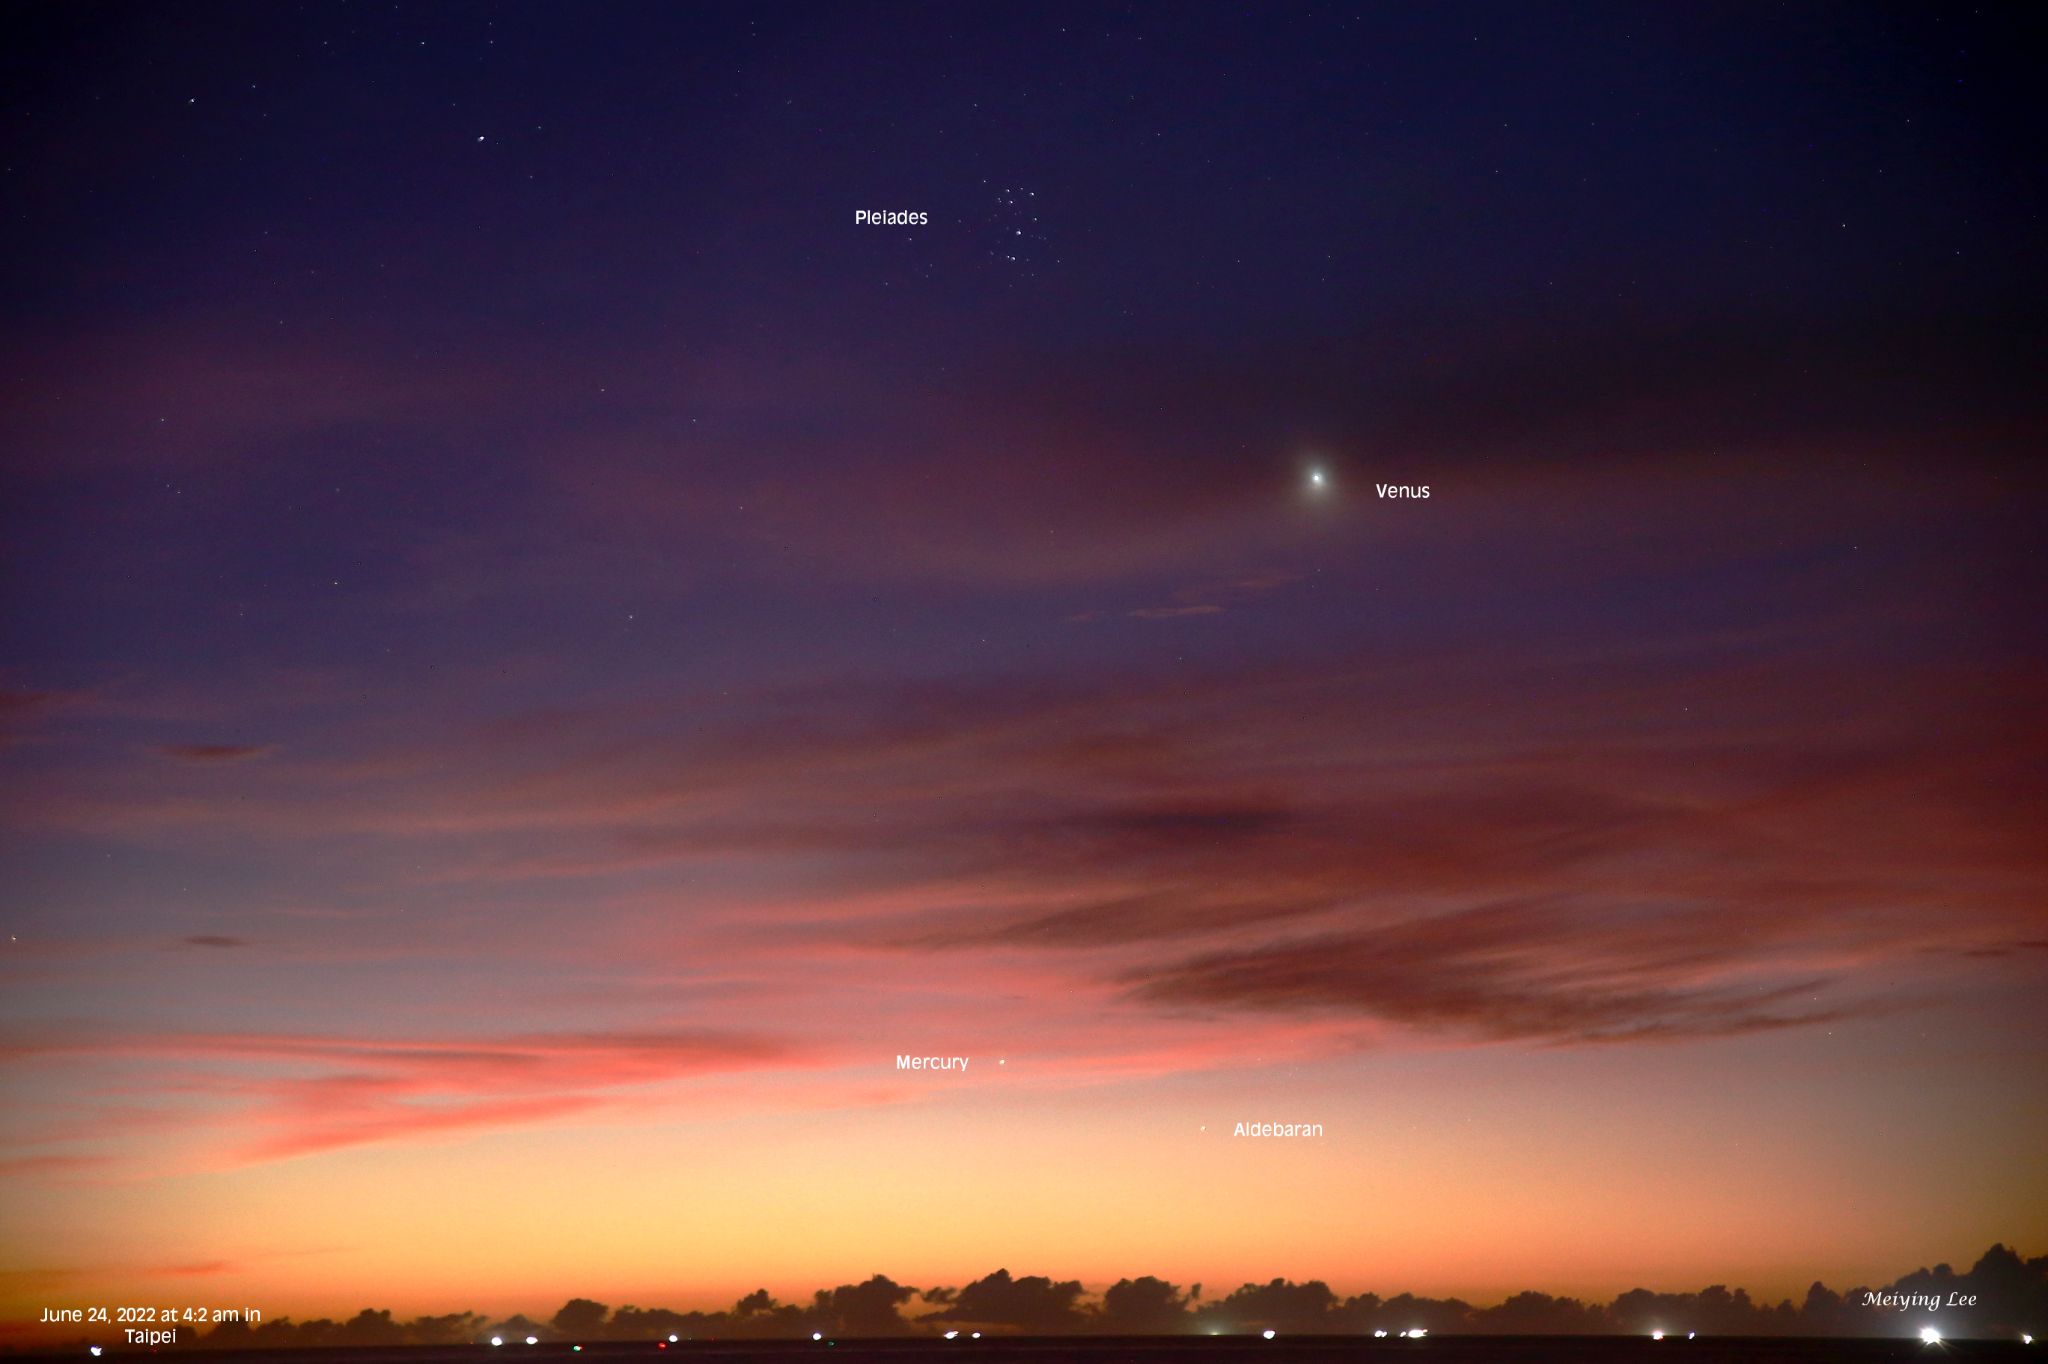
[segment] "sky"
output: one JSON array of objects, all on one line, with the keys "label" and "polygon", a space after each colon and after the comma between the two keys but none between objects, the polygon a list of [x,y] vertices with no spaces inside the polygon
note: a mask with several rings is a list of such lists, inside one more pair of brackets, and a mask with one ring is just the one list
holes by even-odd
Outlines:
[{"label": "sky", "polygon": [[[867,1278],[956,1285],[991,1271],[1233,1285],[1280,1276],[1470,1298],[1739,1284],[1771,1298],[2048,1241],[2048,890],[2037,74],[2015,14],[1950,6],[307,5],[35,6],[9,13],[0,76],[0,1315],[15,1336],[41,1307],[165,1299],[305,1314],[545,1310],[574,1294],[683,1309]],[[1320,1138],[1237,1138],[1237,1122],[1321,1123]],[[969,1057],[965,1070],[899,1070],[898,1055]],[[859,210],[924,212],[918,226],[855,224]]]}]

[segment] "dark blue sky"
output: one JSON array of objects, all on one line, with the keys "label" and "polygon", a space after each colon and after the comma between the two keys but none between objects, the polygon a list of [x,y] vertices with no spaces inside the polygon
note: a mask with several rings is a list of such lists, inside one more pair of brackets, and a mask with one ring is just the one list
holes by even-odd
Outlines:
[{"label": "dark blue sky", "polygon": [[[1270,1227],[1337,1216],[1312,1272],[1368,1277],[1344,1171],[1380,1170],[1438,1237],[1379,1236],[1418,1288],[1625,1287],[1645,1261],[1610,1175],[1699,1215],[1659,1264],[1682,1282],[1879,1278],[1917,1260],[2042,1235],[2043,867],[2040,50],[2018,6],[740,6],[402,4],[16,6],[0,49],[0,884],[9,887],[4,1032],[29,1110],[83,1118],[0,1130],[39,1239],[99,1275],[120,1256],[55,1169],[139,1178],[164,1265],[220,1258],[197,1216],[148,1164],[157,1129],[261,1211],[305,1206],[310,1246],[361,1205],[360,1145],[472,1212],[491,1196],[441,1140],[475,1140],[539,1189],[564,1152],[603,1179],[656,1178],[658,1136],[706,1104],[772,1135],[794,1109],[824,1116],[791,1169],[814,1206],[860,1220],[838,1149],[937,1158],[1031,1136],[947,1099],[880,1135],[873,1062],[891,1047],[1010,1055],[1003,1082],[1084,1110],[1105,1163],[980,1190],[1100,1229],[1105,1197],[1135,1199],[1121,1265],[1222,1282]],[[1340,1118],[1317,1174],[1225,1219],[1169,1196],[1152,1123],[1198,1131],[1248,1091]],[[1537,1074],[1586,1115],[1660,1085],[1657,1113],[1488,1157],[1467,1140],[1550,1120]],[[468,1290],[422,1274],[460,1249],[413,1226],[350,1281],[420,1283],[424,1309]],[[1911,1049],[1943,1098],[1893,1122],[1892,1057]],[[891,1270],[966,1278],[913,1217]],[[1559,1261],[1543,1210],[1503,1186],[1593,1211]],[[626,1240],[614,1283],[638,1291],[660,1247]],[[855,226],[859,208],[927,212],[920,228]],[[1931,1160],[1969,1166],[1955,1184],[1892,1179]],[[732,1274],[812,1273],[766,1249]],[[283,1299],[324,1308],[312,1278],[281,1275]],[[1408,1099],[1358,1106],[1387,1065]],[[884,1242],[808,1279],[873,1271]],[[1393,1155],[1417,1131],[1448,1166]]]}]

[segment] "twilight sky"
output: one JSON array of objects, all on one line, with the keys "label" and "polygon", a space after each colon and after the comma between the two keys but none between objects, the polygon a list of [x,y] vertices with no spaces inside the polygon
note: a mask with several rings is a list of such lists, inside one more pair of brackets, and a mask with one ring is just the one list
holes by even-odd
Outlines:
[{"label": "twilight sky", "polygon": [[[0,261],[0,1332],[47,1304],[188,1300],[302,1314],[551,1308],[571,1293],[685,1308],[866,1278],[956,1284],[991,1270],[1232,1285],[1278,1275],[1470,1297],[1736,1284],[1775,1295],[2048,1240],[2048,952],[2038,76],[2016,18],[1920,6],[724,6],[316,3],[23,9],[0,47]],[[1237,1120],[1322,1122],[1319,1141],[1233,1139]],[[965,1074],[897,1072],[901,1052],[972,1057]],[[858,208],[926,211],[928,227],[854,226]]]}]

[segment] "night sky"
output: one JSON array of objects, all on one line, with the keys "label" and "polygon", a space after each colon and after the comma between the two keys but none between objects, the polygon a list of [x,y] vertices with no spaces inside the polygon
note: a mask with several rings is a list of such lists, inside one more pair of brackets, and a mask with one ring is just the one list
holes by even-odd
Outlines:
[{"label": "night sky", "polygon": [[[2015,6],[485,5],[15,6],[0,58],[0,1308],[10,1332],[48,1301],[205,1300],[284,1313],[535,1309],[576,1293],[684,1307],[866,1278],[954,1284],[989,1271],[1231,1284],[1278,1275],[1463,1296],[1871,1281],[2004,1242],[2048,1248],[2048,733],[2044,717],[2040,47]],[[1321,1122],[1317,1140],[1233,1138],[1237,1121]],[[971,1057],[966,1073],[899,1072],[899,1053]],[[855,225],[858,210],[927,212],[926,226]]]}]

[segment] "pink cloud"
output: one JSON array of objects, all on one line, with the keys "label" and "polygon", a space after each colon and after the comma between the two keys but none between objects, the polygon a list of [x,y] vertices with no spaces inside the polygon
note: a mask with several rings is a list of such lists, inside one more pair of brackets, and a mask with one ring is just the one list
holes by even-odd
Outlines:
[{"label": "pink cloud", "polygon": [[[230,1164],[280,1159],[348,1147],[537,1124],[633,1103],[637,1092],[697,1078],[819,1066],[823,1058],[814,1050],[760,1035],[674,1029],[436,1040],[249,1034],[70,1033],[12,1037],[0,1051],[0,1060],[19,1062],[43,1058],[149,1059],[147,1083],[164,1095],[178,1090],[230,1100],[236,1112],[224,1122],[207,1113],[188,1114],[188,1128],[229,1132],[224,1153]],[[103,1137],[113,1129],[97,1119],[81,1129]]]}]

